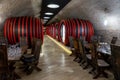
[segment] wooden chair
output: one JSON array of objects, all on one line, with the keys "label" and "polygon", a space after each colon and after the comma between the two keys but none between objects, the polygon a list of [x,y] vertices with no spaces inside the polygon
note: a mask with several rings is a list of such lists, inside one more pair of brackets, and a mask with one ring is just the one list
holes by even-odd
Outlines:
[{"label": "wooden chair", "polygon": [[38,39],[34,37],[33,39],[32,37],[31,44],[31,52],[32,50],[31,54],[33,54],[35,49],[36,43]]},{"label": "wooden chair", "polygon": [[7,56],[7,50],[6,45],[0,45],[0,80],[16,80],[14,74],[14,68],[13,67],[9,67],[8,60],[8,56],[7,58],[8,54]]},{"label": "wooden chair", "polygon": [[[110,64],[110,67],[112,65],[112,61],[110,60],[112,60],[112,56],[103,54],[100,54],[102,58]],[[111,43],[109,44],[116,44],[118,42],[118,38],[116,37],[112,37]]]},{"label": "wooden chair", "polygon": [[98,41],[98,37],[99,36],[95,35],[91,37],[91,42]]},{"label": "wooden chair", "polygon": [[25,37],[20,37],[20,47],[21,47],[23,52],[21,53],[27,53],[27,49],[28,47],[27,42]]},{"label": "wooden chair", "polygon": [[0,37],[0,45],[4,45],[8,46],[8,42],[7,38],[3,37]]},{"label": "wooden chair", "polygon": [[26,37],[20,37],[20,46],[24,46],[27,45]]},{"label": "wooden chair", "polygon": [[91,54],[85,50],[84,42],[85,41],[81,39],[80,41],[79,39],[79,48],[82,59],[80,60],[82,60],[80,65],[84,64],[85,63],[87,64],[82,68],[85,69],[88,67],[91,60]]},{"label": "wooden chair", "polygon": [[111,41],[111,44],[116,44],[116,42],[118,38],[117,37],[113,37]]},{"label": "wooden chair", "polygon": [[[79,61],[81,58],[80,59],[81,56],[79,50],[79,44],[78,39],[73,39],[74,51],[73,53],[75,54],[75,57],[73,61],[74,61],[78,62],[76,61],[80,62]],[[78,58],[79,60],[77,60]]]},{"label": "wooden chair", "polygon": [[98,78],[102,73],[103,75],[103,76],[107,78],[108,77],[106,72],[105,74],[105,68],[106,70],[109,66],[109,64],[102,59],[98,59],[98,55],[97,50],[98,43],[94,43],[96,42],[90,44],[91,53],[92,63],[93,68],[97,70],[97,72],[95,76],[92,78],[94,79]]},{"label": "wooden chair", "polygon": [[81,64],[79,65],[85,64],[83,63],[87,62],[86,58],[86,54],[83,42],[82,40],[79,40],[79,49],[81,56],[81,61],[80,59]]},{"label": "wooden chair", "polygon": [[70,48],[72,52],[72,56],[73,55],[74,49],[73,41],[73,37],[71,36],[70,35],[69,40]]},{"label": "wooden chair", "polygon": [[118,80],[120,80],[120,46],[115,45],[111,44],[111,48],[112,58],[112,67],[115,79]]},{"label": "wooden chair", "polygon": [[41,71],[41,69],[37,67],[38,63],[39,63],[39,59],[41,50],[42,43],[43,42],[39,39],[38,38],[35,44],[35,48],[33,52],[30,53],[32,54],[27,54],[23,55],[23,57],[21,59],[25,65],[23,66],[25,66],[25,70],[27,74],[31,74],[34,69],[38,70],[36,71]]}]

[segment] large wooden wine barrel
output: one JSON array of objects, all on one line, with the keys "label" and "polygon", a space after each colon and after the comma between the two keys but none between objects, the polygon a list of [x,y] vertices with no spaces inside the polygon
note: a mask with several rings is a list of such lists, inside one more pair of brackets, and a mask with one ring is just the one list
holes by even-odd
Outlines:
[{"label": "large wooden wine barrel", "polygon": [[55,40],[56,38],[57,33],[57,29],[55,25],[56,24],[52,24],[48,26],[45,27],[47,27],[46,31],[47,35],[48,35],[54,38]]},{"label": "large wooden wine barrel", "polygon": [[48,26],[46,26],[46,34],[52,37],[52,30],[50,25]]},{"label": "large wooden wine barrel", "polygon": [[58,33],[59,23],[55,23],[56,32],[56,36],[55,34],[57,40],[59,41],[58,37]]},{"label": "large wooden wine barrel", "polygon": [[49,35],[49,30],[47,26],[46,29],[46,35]]},{"label": "large wooden wine barrel", "polygon": [[66,45],[69,43],[69,36],[72,36],[72,29],[73,25],[71,24],[71,20],[62,20],[59,25],[58,28],[58,40]]},{"label": "large wooden wine barrel", "polygon": [[84,36],[89,43],[91,39],[91,38],[94,34],[94,31],[92,23],[86,20],[81,20],[75,19],[71,21],[74,22],[75,26],[74,25],[72,31],[73,29],[72,34],[72,36],[75,38],[80,38],[80,36]]},{"label": "large wooden wine barrel", "polygon": [[43,26],[40,19],[35,18],[31,17],[15,17],[13,18],[9,18],[5,21],[4,30],[4,35],[8,40],[9,43],[12,44],[18,43],[20,41],[20,37],[25,37],[27,42],[29,46],[31,45],[31,41],[33,37],[41,39],[43,42]]},{"label": "large wooden wine barrel", "polygon": [[57,31],[56,27],[54,27],[56,26],[52,27],[53,34],[53,38],[56,39]]},{"label": "large wooden wine barrel", "polygon": [[58,32],[58,37],[60,41],[66,45],[70,44],[69,43],[69,36],[73,36],[75,38],[80,38],[80,36],[84,36],[89,43],[91,39],[91,38],[94,34],[94,30],[92,25],[89,21],[85,20],[74,19],[70,19],[68,20],[62,20],[60,23],[59,29]]}]

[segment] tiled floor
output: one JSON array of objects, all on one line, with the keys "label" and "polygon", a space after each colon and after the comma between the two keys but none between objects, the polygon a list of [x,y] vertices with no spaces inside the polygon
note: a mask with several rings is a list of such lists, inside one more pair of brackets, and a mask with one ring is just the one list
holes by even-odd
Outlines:
[{"label": "tiled floor", "polygon": [[[20,70],[18,70],[19,75],[22,77],[22,80],[93,80],[92,77],[94,77],[90,74],[88,74],[88,71],[91,69],[83,70],[79,65],[79,64],[73,61],[73,57],[69,56],[60,48],[47,37],[45,35],[44,39],[44,43],[42,47],[43,47],[42,52],[42,56],[41,56],[39,65],[38,66],[43,70],[40,72],[34,71],[31,75],[27,75],[23,72]],[[108,79],[101,77],[96,80],[113,80],[113,78],[112,74],[109,74],[109,78]]]}]

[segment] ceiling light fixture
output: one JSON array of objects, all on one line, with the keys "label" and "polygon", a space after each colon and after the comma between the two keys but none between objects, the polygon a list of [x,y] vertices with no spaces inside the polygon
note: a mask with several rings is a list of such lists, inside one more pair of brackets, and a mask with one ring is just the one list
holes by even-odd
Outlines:
[{"label": "ceiling light fixture", "polygon": [[47,7],[52,8],[58,8],[61,7],[57,4],[48,4]]},{"label": "ceiling light fixture", "polygon": [[44,13],[47,15],[53,15],[53,13],[49,12]]},{"label": "ceiling light fixture", "polygon": [[43,22],[44,25],[46,22]]},{"label": "ceiling light fixture", "polygon": [[50,17],[44,17],[44,19],[50,19]]},{"label": "ceiling light fixture", "polygon": [[45,21],[49,21],[45,19],[44,21],[47,22]]},{"label": "ceiling light fixture", "polygon": [[106,19],[104,22],[105,27],[106,25],[107,27],[108,22]]}]

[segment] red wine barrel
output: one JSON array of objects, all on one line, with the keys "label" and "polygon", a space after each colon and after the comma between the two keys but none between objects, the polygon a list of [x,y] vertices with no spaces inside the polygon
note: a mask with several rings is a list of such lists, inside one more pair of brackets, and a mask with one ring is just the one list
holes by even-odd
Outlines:
[{"label": "red wine barrel", "polygon": [[20,37],[26,37],[26,40],[29,46],[31,45],[31,40],[33,37],[41,39],[43,42],[43,26],[40,20],[40,19],[35,18],[31,17],[17,17],[13,18],[9,18],[5,21],[4,30],[4,36],[9,40],[7,41],[11,44],[14,44],[20,41]]},{"label": "red wine barrel", "polygon": [[[66,45],[69,43],[69,36],[72,36],[72,29],[73,25],[71,24],[71,20],[62,20],[59,25],[58,28],[58,40]],[[63,38],[63,33],[64,35],[64,41]],[[63,30],[64,28],[64,32]]]},{"label": "red wine barrel", "polygon": [[47,26],[46,30],[46,34],[49,35],[49,30]]},{"label": "red wine barrel", "polygon": [[62,20],[60,24],[58,32],[58,36],[59,40],[65,44],[66,45],[70,44],[69,43],[69,36],[73,36],[75,38],[80,38],[80,36],[82,36],[86,37],[86,39],[89,43],[91,39],[91,38],[94,34],[94,30],[92,25],[89,21],[85,20],[74,19],[70,19],[68,20]]},{"label": "red wine barrel", "polygon": [[51,35],[54,39],[55,37],[55,31],[54,24],[51,24],[50,28],[51,32]]},{"label": "red wine barrel", "polygon": [[52,27],[53,34],[53,38],[56,39],[56,32],[57,34],[56,30],[58,30],[54,27],[56,26]]},{"label": "red wine barrel", "polygon": [[52,37],[52,32],[51,25],[47,26],[45,27],[47,27],[46,30],[47,35],[48,35]]},{"label": "red wine barrel", "polygon": [[72,31],[73,29],[72,34],[72,36],[75,38],[80,38],[80,36],[85,36],[87,41],[90,42],[91,38],[94,34],[94,31],[92,23],[88,22],[90,21],[84,20],[73,19],[72,22],[75,22],[73,23],[74,25]]},{"label": "red wine barrel", "polygon": [[57,29],[55,26],[55,24],[50,24],[52,25],[47,26],[47,35],[48,35],[54,38],[55,39],[56,39]]},{"label": "red wine barrel", "polygon": [[49,30],[47,26],[46,29],[46,34],[49,35]]},{"label": "red wine barrel", "polygon": [[56,39],[59,40],[58,37],[58,29],[59,23],[57,23],[55,24],[56,32]]}]

